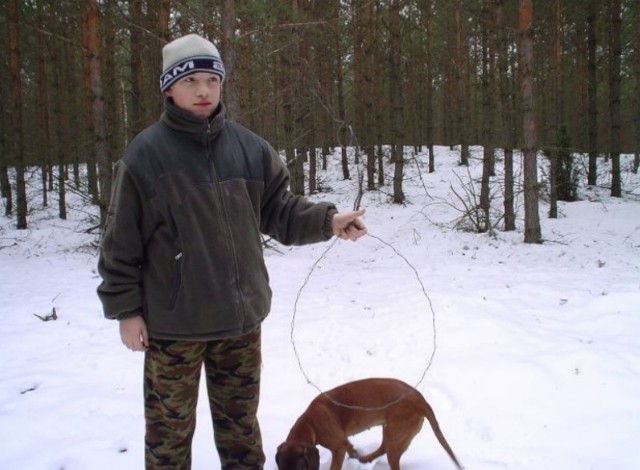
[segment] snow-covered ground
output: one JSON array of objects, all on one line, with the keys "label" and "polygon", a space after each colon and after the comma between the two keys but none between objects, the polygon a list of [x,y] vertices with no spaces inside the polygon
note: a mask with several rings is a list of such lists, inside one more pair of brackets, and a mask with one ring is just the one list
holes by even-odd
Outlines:
[{"label": "snow-covered ground", "polygon": [[[605,188],[581,190],[582,201],[559,204],[560,218],[548,220],[544,203],[540,209],[543,245],[523,244],[522,230],[490,236],[450,230],[458,205],[450,190],[469,177],[458,165],[455,152],[438,147],[435,173],[427,175],[422,157],[406,164],[406,205],[392,205],[384,192],[365,193],[362,201],[370,234],[358,243],[344,242],[292,248],[277,245],[265,252],[274,291],[273,311],[263,326],[264,369],[260,415],[268,469],[275,469],[274,451],[315,394],[350,380],[371,376],[397,377],[417,386],[433,406],[446,437],[466,469],[636,470],[640,465],[640,176],[629,173],[630,157],[623,158],[625,198],[612,199]],[[135,470],[143,468],[142,354],[129,352],[120,342],[116,323],[104,319],[95,291],[97,285],[95,237],[82,232],[91,225],[79,200],[65,222],[56,218],[56,209],[40,209],[35,198],[27,232],[14,230],[15,221],[0,217],[0,469],[7,470]],[[404,469],[454,469],[427,424],[401,460]],[[205,392],[202,387],[194,449],[194,470],[220,468],[214,448]],[[337,158],[319,175],[330,190],[312,198],[335,201],[343,209],[351,209],[357,190],[357,178],[341,182]],[[357,448],[368,450],[378,445],[380,430],[372,430],[353,438]],[[347,460],[344,469],[388,469],[384,456],[370,466]],[[474,147],[471,174],[479,173],[481,149]],[[328,470],[329,454],[321,448],[321,469]],[[55,306],[57,321],[43,321],[34,315],[47,316]],[[603,185],[608,178],[602,161]]]}]

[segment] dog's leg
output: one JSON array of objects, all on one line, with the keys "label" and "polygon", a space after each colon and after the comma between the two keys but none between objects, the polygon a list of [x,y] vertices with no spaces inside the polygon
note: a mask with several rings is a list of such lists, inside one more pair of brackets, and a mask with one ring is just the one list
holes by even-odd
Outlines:
[{"label": "dog's leg", "polygon": [[359,458],[359,454],[352,444],[348,439],[349,438],[345,438],[345,443],[346,451],[349,457],[350,458],[357,459]]},{"label": "dog's leg", "polygon": [[409,446],[415,436],[420,432],[424,420],[422,416],[405,417],[401,422],[387,422],[387,424],[383,429],[383,440],[382,444],[386,449],[388,463],[391,470],[400,470],[400,459]]},{"label": "dog's leg", "polygon": [[402,440],[395,441],[393,445],[389,445],[387,451],[387,459],[390,469],[391,470],[400,470],[400,459],[409,446],[411,442],[413,436],[410,436]]},{"label": "dog's leg", "polygon": [[383,441],[378,449],[366,455],[359,457],[358,460],[362,463],[370,463],[374,460],[380,457],[386,453],[385,447],[384,440]]},{"label": "dog's leg", "polygon": [[341,448],[331,450],[332,457],[331,461],[330,470],[341,470],[345,457],[346,453],[346,449],[343,447],[339,447]]}]

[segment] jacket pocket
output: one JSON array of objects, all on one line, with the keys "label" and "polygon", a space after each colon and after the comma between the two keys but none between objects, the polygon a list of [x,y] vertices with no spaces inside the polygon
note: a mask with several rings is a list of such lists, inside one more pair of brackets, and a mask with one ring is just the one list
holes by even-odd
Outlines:
[{"label": "jacket pocket", "polygon": [[172,311],[177,303],[177,298],[181,287],[182,279],[183,251],[174,256],[174,273],[169,307]]}]

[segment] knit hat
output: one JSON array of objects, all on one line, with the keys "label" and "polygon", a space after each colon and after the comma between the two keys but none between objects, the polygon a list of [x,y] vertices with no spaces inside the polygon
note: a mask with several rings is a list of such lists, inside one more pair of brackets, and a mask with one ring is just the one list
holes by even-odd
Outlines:
[{"label": "knit hat", "polygon": [[218,50],[215,45],[206,39],[196,34],[189,34],[173,41],[164,46],[162,50],[163,64],[163,71],[160,80],[160,88],[162,93],[178,80],[190,74],[197,72],[210,72],[219,75],[224,81],[225,73],[225,69]]}]

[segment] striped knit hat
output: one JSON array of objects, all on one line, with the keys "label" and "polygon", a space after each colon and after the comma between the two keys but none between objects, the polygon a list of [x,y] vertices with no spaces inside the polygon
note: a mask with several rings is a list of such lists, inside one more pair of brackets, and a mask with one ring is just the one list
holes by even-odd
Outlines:
[{"label": "striped knit hat", "polygon": [[206,39],[196,34],[189,34],[173,41],[164,46],[162,51],[163,63],[163,71],[160,80],[160,88],[163,93],[166,90],[178,80],[192,73],[199,72],[209,72],[217,74],[223,81],[225,76],[225,69],[218,50],[215,45]]}]

